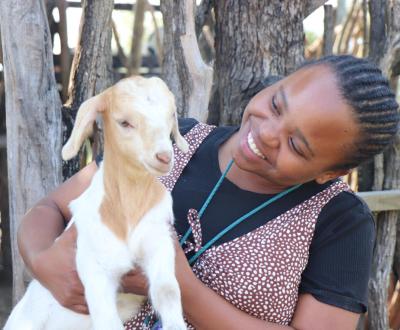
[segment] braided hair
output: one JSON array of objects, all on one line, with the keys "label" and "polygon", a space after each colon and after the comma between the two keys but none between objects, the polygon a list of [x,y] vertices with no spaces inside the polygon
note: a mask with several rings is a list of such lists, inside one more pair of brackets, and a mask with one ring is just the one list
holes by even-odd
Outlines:
[{"label": "braided hair", "polygon": [[386,147],[392,143],[395,138],[399,128],[399,106],[386,78],[382,74],[381,70],[374,64],[367,60],[348,55],[331,55],[304,64],[302,68],[314,65],[328,65],[335,74],[340,92],[343,98],[354,110],[354,114],[360,129],[360,135],[358,139],[351,148],[352,152],[347,155],[344,162],[335,167],[335,169],[351,169],[370,159],[375,155],[381,153]]}]

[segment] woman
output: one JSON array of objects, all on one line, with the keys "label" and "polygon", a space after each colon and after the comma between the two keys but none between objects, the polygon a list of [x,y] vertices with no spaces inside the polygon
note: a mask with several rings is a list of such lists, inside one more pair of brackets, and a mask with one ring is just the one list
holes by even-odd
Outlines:
[{"label": "woman", "polygon": [[[189,323],[199,329],[354,329],[360,313],[366,312],[367,288],[375,234],[373,219],[369,210],[338,178],[385,148],[393,139],[398,129],[398,106],[386,80],[378,69],[367,61],[348,56],[330,56],[306,65],[286,78],[261,91],[251,99],[245,110],[240,128],[230,127],[213,128],[190,120],[183,120],[181,129],[195,150],[191,158],[184,160],[179,153],[174,173],[164,181],[172,191],[176,221],[175,227],[186,255],[177,243],[176,271],[182,294],[184,312]],[[74,259],[75,229],[62,232],[71,215],[68,209],[69,202],[83,192],[97,168],[93,162],[63,184],[28,212],[22,222],[18,237],[21,254],[31,272],[65,306],[79,312],[87,313],[82,286],[76,274]],[[146,281],[138,269],[124,276],[123,284],[126,291],[146,294]],[[138,316],[126,324],[127,330],[155,326],[156,318],[147,304]]]}]

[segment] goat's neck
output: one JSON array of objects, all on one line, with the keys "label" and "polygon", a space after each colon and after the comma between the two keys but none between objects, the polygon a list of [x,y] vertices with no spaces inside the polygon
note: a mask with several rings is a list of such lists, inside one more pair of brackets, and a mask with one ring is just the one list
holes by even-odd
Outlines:
[{"label": "goat's neck", "polygon": [[140,167],[132,164],[128,164],[123,157],[119,157],[115,155],[107,155],[105,152],[103,165],[104,171],[104,176],[108,183],[112,183],[122,187],[126,186],[131,187],[138,185],[142,187],[157,182],[157,179],[147,171]]},{"label": "goat's neck", "polygon": [[116,155],[105,150],[103,168],[104,177],[103,175],[105,195],[100,209],[102,220],[119,238],[125,239],[130,228],[134,227],[147,211],[159,202],[165,194],[165,188],[154,176],[141,169],[129,166],[123,158]]}]

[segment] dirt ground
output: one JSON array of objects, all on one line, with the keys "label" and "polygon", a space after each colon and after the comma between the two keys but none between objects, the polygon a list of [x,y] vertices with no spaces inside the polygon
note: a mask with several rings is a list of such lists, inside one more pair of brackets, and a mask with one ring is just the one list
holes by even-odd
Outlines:
[{"label": "dirt ground", "polygon": [[11,307],[11,294],[12,290],[11,279],[6,277],[4,273],[5,272],[0,271],[0,329],[2,329],[4,325],[5,321],[9,314]]}]

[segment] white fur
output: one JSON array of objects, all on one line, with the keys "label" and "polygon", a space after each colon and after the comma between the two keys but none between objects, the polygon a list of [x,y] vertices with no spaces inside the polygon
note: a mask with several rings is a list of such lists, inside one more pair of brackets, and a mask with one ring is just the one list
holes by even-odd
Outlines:
[{"label": "white fur", "polygon": [[[137,225],[130,229],[127,240],[121,240],[102,222],[99,211],[104,196],[103,171],[102,163],[85,193],[69,204],[73,215],[72,220],[76,225],[78,234],[76,259],[78,274],[85,288],[85,295],[90,311],[90,316],[79,314],[61,306],[48,291],[38,281],[33,280],[23,298],[14,308],[5,326],[4,330],[90,330],[124,330],[123,322],[135,314],[143,301],[142,297],[126,294],[117,294],[121,276],[136,266],[140,267],[146,275],[149,283],[149,296],[155,309],[161,317],[163,329],[176,330],[186,329],[182,314],[179,286],[175,277],[175,253],[171,230],[173,220],[171,196],[167,191],[159,203],[145,213]],[[163,150],[169,150],[170,146],[164,142],[166,137],[162,137],[161,145]],[[160,111],[157,117],[148,116],[161,127],[160,118]],[[164,134],[169,138],[171,125]],[[148,162],[149,155],[144,155],[147,157],[144,163]]]}]

